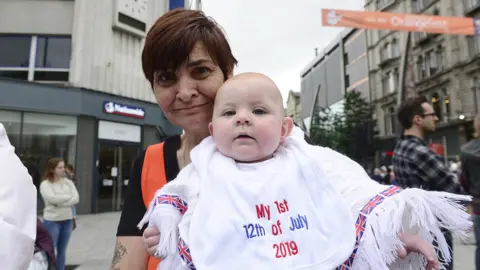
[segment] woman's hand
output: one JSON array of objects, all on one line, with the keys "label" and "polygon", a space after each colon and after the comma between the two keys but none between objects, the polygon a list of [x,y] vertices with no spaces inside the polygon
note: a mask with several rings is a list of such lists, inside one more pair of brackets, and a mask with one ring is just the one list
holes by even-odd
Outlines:
[{"label": "woman's hand", "polygon": [[432,244],[426,241],[421,237],[417,235],[413,235],[405,233],[400,234],[400,240],[404,243],[404,247],[398,250],[398,256],[402,259],[406,257],[408,253],[412,252],[416,252],[424,255],[427,260],[427,265],[426,270],[440,269],[440,264],[438,260],[437,255],[434,248]]},{"label": "woman's hand", "polygon": [[160,239],[160,233],[157,227],[147,227],[144,232],[143,237],[144,244],[147,251],[150,256],[154,256],[155,253],[157,249]]}]

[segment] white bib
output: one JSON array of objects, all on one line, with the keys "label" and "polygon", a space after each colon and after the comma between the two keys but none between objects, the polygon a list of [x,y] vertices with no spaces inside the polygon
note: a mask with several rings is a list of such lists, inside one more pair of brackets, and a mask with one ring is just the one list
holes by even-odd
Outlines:
[{"label": "white bib", "polygon": [[349,211],[341,204],[336,204],[339,198],[333,189],[323,186],[327,181],[319,174],[317,179],[313,179],[301,169],[300,164],[296,161],[291,149],[280,149],[273,159],[258,164],[238,164],[216,152],[210,162],[208,177],[200,193],[199,199],[191,220],[188,241],[193,261],[197,269],[253,269],[293,269],[332,269],[342,264],[350,254],[353,248],[354,233]]},{"label": "white bib", "polygon": [[[287,139],[285,146],[280,147],[272,159],[254,164],[242,164],[222,155],[216,149],[212,138],[207,138],[191,152],[192,163],[181,172],[176,180],[165,186],[157,195],[166,194],[178,196],[188,204],[188,210],[183,216],[174,214],[168,204],[160,204],[153,208],[153,212],[146,215],[150,220],[150,225],[160,227],[161,239],[160,255],[171,257],[165,260],[160,269],[206,269],[210,270],[231,269],[333,269],[343,263],[350,255],[355,243],[354,221],[347,206],[326,178],[314,159],[309,158],[303,147],[309,147],[302,138],[292,136]],[[177,222],[180,217],[179,232],[181,247],[172,251],[177,243],[175,230],[171,229],[172,223],[167,221],[169,217]],[[179,254],[185,268],[177,266],[179,260],[172,257]]]}]

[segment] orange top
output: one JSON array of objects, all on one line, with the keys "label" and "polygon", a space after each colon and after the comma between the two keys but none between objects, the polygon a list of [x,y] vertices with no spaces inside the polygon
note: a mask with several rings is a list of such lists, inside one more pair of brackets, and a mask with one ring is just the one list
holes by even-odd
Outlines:
[{"label": "orange top", "polygon": [[[165,171],[164,160],[164,142],[159,144],[152,145],[147,148],[142,169],[141,182],[142,197],[147,210],[151,201],[154,197],[156,191],[164,186],[167,182]],[[148,259],[148,265],[147,270],[156,270],[160,260],[150,256]]]}]

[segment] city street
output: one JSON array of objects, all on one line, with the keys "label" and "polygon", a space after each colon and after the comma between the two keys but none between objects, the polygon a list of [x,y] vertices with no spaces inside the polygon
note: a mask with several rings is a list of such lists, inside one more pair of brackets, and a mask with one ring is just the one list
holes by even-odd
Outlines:
[{"label": "city street", "polygon": [[[119,213],[107,213],[105,214],[89,215],[79,216],[77,229],[73,233],[71,241],[68,248],[67,261],[67,265],[79,265],[79,267],[69,269],[84,270],[109,270],[115,242],[115,235],[116,229],[120,215]],[[455,250],[455,270],[474,270],[474,245],[463,245],[456,241]]]}]

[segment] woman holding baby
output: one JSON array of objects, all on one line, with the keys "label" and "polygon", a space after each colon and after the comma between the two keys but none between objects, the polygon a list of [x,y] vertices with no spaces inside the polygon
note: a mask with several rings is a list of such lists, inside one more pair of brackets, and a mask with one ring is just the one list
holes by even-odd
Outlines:
[{"label": "woman holding baby", "polygon": [[[150,83],[159,106],[169,121],[173,124],[183,128],[184,134],[171,137],[161,144],[151,146],[135,160],[117,233],[117,241],[111,269],[156,269],[159,261],[149,255],[154,253],[159,240],[157,228],[138,230],[137,225],[143,218],[156,191],[166,183],[176,178],[180,171],[190,163],[190,151],[210,135],[209,124],[212,120],[215,96],[224,82],[232,76],[234,67],[237,62],[231,51],[229,44],[218,24],[199,11],[178,9],[169,12],[160,17],[152,27],[147,35],[142,56],[143,71]],[[398,237],[404,245],[397,248],[399,257],[405,257],[410,252],[418,252],[424,255],[428,262],[427,269],[439,268],[439,263],[432,245],[422,237],[401,232]],[[336,178],[369,178],[362,168],[343,155],[339,160],[354,171],[338,170],[343,164],[334,169]],[[145,233],[147,252],[142,236]]]}]

